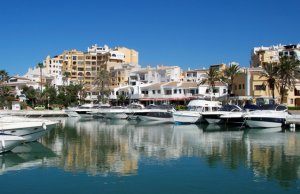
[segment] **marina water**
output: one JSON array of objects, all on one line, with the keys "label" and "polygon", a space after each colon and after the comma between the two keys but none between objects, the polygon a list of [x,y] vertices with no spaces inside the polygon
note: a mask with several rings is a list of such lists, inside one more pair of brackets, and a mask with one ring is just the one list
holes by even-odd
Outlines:
[{"label": "marina water", "polygon": [[11,152],[0,155],[0,172],[1,194],[12,193],[70,193],[74,194],[79,193],[157,193],[257,193],[300,193],[300,133],[276,128],[266,129],[248,129],[236,127],[213,125],[181,125],[119,120],[110,120],[87,118],[64,118],[61,127],[54,129],[37,142],[25,144],[17,147]]}]

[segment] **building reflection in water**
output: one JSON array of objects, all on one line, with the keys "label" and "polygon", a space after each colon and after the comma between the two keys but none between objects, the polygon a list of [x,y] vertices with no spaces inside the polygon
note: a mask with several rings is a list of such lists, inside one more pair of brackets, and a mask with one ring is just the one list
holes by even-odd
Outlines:
[{"label": "building reflection in water", "polygon": [[239,128],[223,128],[204,125],[179,125],[155,123],[140,123],[136,121],[118,120],[86,119],[69,118],[64,121],[64,127],[54,130],[42,139],[43,144],[51,149],[60,156],[59,165],[67,171],[85,171],[91,175],[103,175],[107,174],[130,175],[138,174],[138,166],[139,162],[172,160],[184,157],[198,157],[207,161],[208,166],[213,167],[217,165],[221,162],[230,170],[235,170],[242,166],[251,169],[256,177],[265,177],[269,179],[277,179],[282,186],[288,186],[289,182],[295,180],[299,179],[300,139],[299,133],[283,132],[278,129],[256,130],[242,130]]}]

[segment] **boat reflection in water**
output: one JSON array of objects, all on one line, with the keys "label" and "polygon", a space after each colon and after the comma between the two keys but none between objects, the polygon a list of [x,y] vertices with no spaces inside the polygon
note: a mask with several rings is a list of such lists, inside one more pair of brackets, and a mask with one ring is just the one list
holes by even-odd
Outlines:
[{"label": "boat reflection in water", "polygon": [[[221,166],[227,171],[231,172],[247,169],[253,175],[254,179],[266,178],[269,180],[276,180],[284,187],[288,187],[300,178],[300,137],[299,133],[283,132],[279,128],[260,129],[258,130],[252,129],[216,127],[216,125],[188,125],[160,124],[153,122],[142,123],[137,121],[94,119],[70,118],[62,121],[63,127],[54,129],[41,140],[42,144],[59,156],[50,164],[69,172],[84,172],[89,175],[96,176],[139,176],[140,170],[145,173],[145,166],[161,166],[166,165],[166,169],[169,162],[175,162],[183,165],[187,158],[205,162],[199,163],[197,168],[208,168],[212,170]],[[10,166],[16,166],[25,160],[22,152],[5,154],[3,158],[11,163],[5,163],[6,169]]]},{"label": "boat reflection in water", "polygon": [[55,165],[55,159],[57,159],[56,155],[53,151],[46,147],[42,144],[38,142],[30,142],[32,143],[23,144],[15,148],[10,152],[0,155],[0,175],[4,174],[11,171],[17,171],[21,170],[34,168],[42,166],[51,166]]}]

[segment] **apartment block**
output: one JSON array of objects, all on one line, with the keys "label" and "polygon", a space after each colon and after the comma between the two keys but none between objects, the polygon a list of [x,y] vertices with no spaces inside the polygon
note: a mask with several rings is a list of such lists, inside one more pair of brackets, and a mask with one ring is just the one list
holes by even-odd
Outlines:
[{"label": "apartment block", "polygon": [[136,85],[150,83],[170,82],[173,81],[180,81],[181,79],[181,68],[178,66],[167,66],[159,65],[155,68],[148,66],[146,68],[142,68],[136,71],[131,72],[129,76],[129,85]]},{"label": "apartment block", "polygon": [[294,56],[299,59],[300,59],[300,44],[292,45],[274,45],[269,47],[265,47],[261,46],[262,47],[255,47],[252,49],[251,56],[250,67],[262,67],[264,64],[269,63],[278,63],[281,56]]},{"label": "apartment block", "polygon": [[[97,76],[97,72],[103,69],[109,71],[114,71],[111,73],[113,84],[118,85],[128,82],[128,78],[126,78],[127,73],[121,73],[120,67],[123,64],[131,64],[129,65],[124,65],[124,67],[133,67],[138,66],[138,52],[134,50],[123,47],[117,47],[112,49],[105,45],[102,47],[95,45],[90,46],[92,47],[88,47],[87,52],[79,51],[75,49],[69,51],[65,51],[61,54],[53,57],[53,58],[48,57],[44,60],[44,64],[48,73],[64,76],[68,75],[68,82],[73,83],[81,83],[88,87],[92,85]],[[117,73],[115,69],[119,69],[121,76]]]}]

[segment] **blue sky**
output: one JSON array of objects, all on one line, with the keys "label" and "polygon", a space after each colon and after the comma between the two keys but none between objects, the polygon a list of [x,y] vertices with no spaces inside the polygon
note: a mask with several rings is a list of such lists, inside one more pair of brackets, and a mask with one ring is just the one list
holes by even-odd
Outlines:
[{"label": "blue sky", "polygon": [[212,64],[225,63],[232,61],[238,62],[245,67],[249,66],[250,52],[253,47],[260,46],[269,46],[275,44],[290,44],[299,43],[300,33],[299,17],[300,0],[281,1],[275,0],[222,0],[211,0],[207,1],[195,0],[115,0],[111,1],[103,0],[10,0],[1,2],[0,11],[0,69],[5,69],[11,75],[19,74],[23,75],[29,67],[33,67],[48,55],[53,56],[61,53],[65,50],[75,49],[84,51],[92,44],[102,45],[106,44],[111,47],[124,46],[139,51],[140,63],[143,66],[149,65],[154,66],[158,64],[170,65],[177,65],[185,69],[189,67],[193,69],[207,67]]}]

